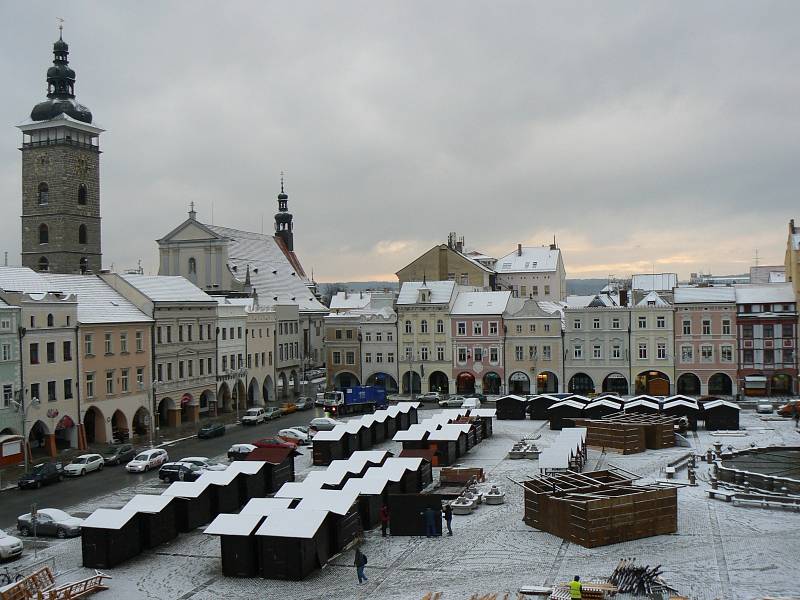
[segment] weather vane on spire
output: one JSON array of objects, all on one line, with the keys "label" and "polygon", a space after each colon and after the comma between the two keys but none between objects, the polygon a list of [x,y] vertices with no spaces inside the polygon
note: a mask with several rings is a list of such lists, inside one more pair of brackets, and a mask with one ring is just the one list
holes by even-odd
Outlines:
[{"label": "weather vane on spire", "polygon": [[281,193],[284,193],[284,171],[282,170],[280,174],[281,176]]},{"label": "weather vane on spire", "polygon": [[63,29],[63,25],[64,19],[59,17],[56,18],[59,23],[58,27],[59,29],[59,38],[62,39]]}]

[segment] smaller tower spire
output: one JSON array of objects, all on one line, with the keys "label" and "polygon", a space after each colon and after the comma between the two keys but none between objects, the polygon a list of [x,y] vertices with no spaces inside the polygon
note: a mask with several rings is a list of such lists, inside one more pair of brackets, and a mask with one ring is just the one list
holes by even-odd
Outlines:
[{"label": "smaller tower spire", "polygon": [[195,204],[192,200],[190,203],[190,209],[188,213],[191,220],[195,220],[196,218]]},{"label": "smaller tower spire", "polygon": [[293,251],[293,228],[292,215],[288,210],[288,195],[285,191],[284,171],[281,171],[281,190],[277,197],[278,201],[278,211],[275,215],[275,228],[276,236],[282,240],[289,251]]}]

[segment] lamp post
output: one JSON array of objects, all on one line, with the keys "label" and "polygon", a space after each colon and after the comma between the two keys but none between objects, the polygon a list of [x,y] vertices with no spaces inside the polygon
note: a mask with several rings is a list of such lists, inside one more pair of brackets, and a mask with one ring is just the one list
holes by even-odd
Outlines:
[{"label": "lamp post", "polygon": [[150,426],[151,448],[155,448],[155,442],[158,437],[159,421],[157,414],[156,395],[158,380],[153,380],[150,387],[151,395],[151,422]]},{"label": "lamp post", "polygon": [[[239,420],[239,402],[240,396],[238,384],[234,383],[236,391],[235,403],[235,407],[237,423]],[[247,381],[247,376],[248,372],[247,368],[243,366],[237,371],[239,372],[234,372],[235,377],[237,375],[242,380],[243,384]]]},{"label": "lamp post", "polygon": [[38,407],[40,404],[40,400],[36,397],[32,398],[30,404],[25,405],[24,398],[24,390],[18,390],[18,401],[12,401],[17,411],[22,413],[22,430],[23,442],[24,464],[25,472],[27,473],[29,469],[29,459],[28,436],[27,431],[28,413],[31,407]]}]

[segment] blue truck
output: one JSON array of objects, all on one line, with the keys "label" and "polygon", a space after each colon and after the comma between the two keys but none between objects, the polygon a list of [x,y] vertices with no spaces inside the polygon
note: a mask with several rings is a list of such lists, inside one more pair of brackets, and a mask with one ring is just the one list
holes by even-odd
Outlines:
[{"label": "blue truck", "polygon": [[371,413],[378,409],[387,407],[386,393],[385,388],[372,386],[355,386],[341,391],[325,392],[324,397],[324,410],[334,415],[342,415],[364,413]]}]

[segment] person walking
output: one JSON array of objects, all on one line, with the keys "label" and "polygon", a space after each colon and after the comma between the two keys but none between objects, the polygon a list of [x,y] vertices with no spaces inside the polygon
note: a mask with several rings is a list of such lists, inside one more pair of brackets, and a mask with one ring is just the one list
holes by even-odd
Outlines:
[{"label": "person walking", "polygon": [[379,514],[381,525],[382,537],[387,537],[387,530],[389,523],[389,513],[388,506],[384,503]]},{"label": "person walking", "polygon": [[433,537],[437,535],[436,528],[436,514],[432,507],[428,507],[424,512],[425,525],[426,535],[427,538]]},{"label": "person walking", "polygon": [[453,514],[451,504],[447,503],[444,508],[443,515],[447,528],[449,536],[452,536],[452,532],[451,523]]},{"label": "person walking", "polygon": [[582,597],[582,585],[580,581],[580,577],[576,575],[569,585],[570,591],[570,598],[573,600],[580,600]]},{"label": "person walking", "polygon": [[361,551],[359,547],[357,547],[355,553],[354,564],[357,571],[357,575],[359,584],[368,580],[364,572],[365,565],[367,564],[367,558]]}]

